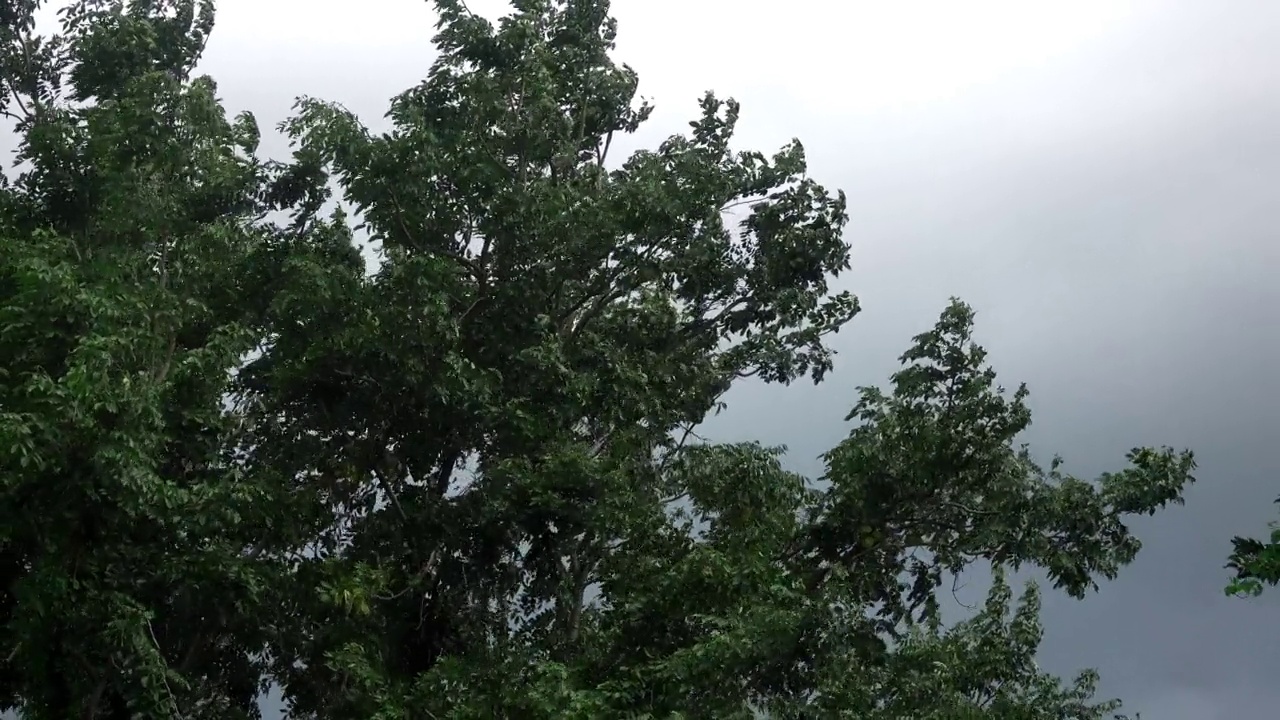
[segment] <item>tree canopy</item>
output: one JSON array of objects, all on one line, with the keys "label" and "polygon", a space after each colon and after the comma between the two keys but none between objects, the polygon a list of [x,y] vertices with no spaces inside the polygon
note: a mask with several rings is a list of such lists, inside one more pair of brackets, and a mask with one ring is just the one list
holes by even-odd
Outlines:
[{"label": "tree canopy", "polygon": [[[382,134],[336,103],[303,97],[281,129],[293,143],[289,159],[262,159],[253,115],[226,116],[212,79],[193,72],[213,27],[212,0],[77,0],[63,10],[58,34],[35,32],[36,0],[0,9],[0,110],[17,125],[20,165],[0,190],[0,705],[30,718],[256,718],[262,688],[278,684],[294,718],[894,718],[1072,720],[1112,718],[1119,705],[1095,700],[1093,673],[1066,683],[1037,667],[1039,589],[1014,595],[1004,571],[1038,567],[1055,588],[1080,598],[1132,560],[1140,547],[1126,520],[1180,502],[1195,465],[1190,451],[1135,448],[1124,469],[1087,481],[1037,461],[1019,438],[1031,421],[1025,386],[1006,391],[973,338],[974,310],[956,299],[913,342],[886,388],[860,388],[847,437],[825,455],[821,478],[788,472],[781,447],[700,442],[694,431],[739,380],[823,382],[833,363],[830,340],[860,309],[836,281],[850,265],[845,197],[810,178],[799,140],[768,154],[734,147],[738,103],[707,93],[688,131],[617,162],[610,147],[649,118],[633,71],[610,58],[616,31],[606,0],[518,0],[498,24],[472,14],[460,0],[436,0],[438,58],[424,81],[393,98]],[[987,605],[960,625],[944,626],[937,603],[949,576],[978,565],[997,569]],[[360,236],[378,248],[371,268],[355,245]]]}]

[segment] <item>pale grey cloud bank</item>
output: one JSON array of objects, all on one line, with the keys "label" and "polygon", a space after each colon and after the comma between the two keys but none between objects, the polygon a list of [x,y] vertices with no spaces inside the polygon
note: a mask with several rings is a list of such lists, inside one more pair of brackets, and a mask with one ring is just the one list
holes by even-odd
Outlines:
[{"label": "pale grey cloud bank", "polygon": [[[1045,453],[1061,452],[1076,471],[1088,475],[1117,465],[1129,446],[1152,443],[1195,447],[1201,459],[1200,481],[1184,507],[1139,524],[1147,548],[1127,573],[1084,602],[1047,597],[1044,665],[1066,673],[1091,664],[1103,673],[1104,689],[1153,720],[1274,717],[1280,707],[1280,646],[1273,631],[1280,614],[1280,593],[1247,602],[1222,597],[1223,563],[1231,534],[1264,529],[1280,486],[1280,383],[1274,369],[1280,365],[1280,247],[1274,215],[1280,204],[1280,4],[1269,0],[879,1],[796,0],[783,4],[698,0],[614,0],[621,25],[620,55],[641,73],[643,93],[660,108],[638,144],[684,129],[701,91],[711,88],[742,101],[741,144],[769,149],[797,135],[807,144],[814,176],[850,194],[855,268],[846,281],[862,298],[866,312],[839,336],[838,372],[822,387],[742,388],[713,426],[717,436],[788,444],[797,469],[817,473],[816,455],[840,439],[855,385],[883,382],[910,336],[929,326],[950,295],[960,295],[979,310],[979,333],[1007,381],[1027,380],[1038,419],[1029,439]],[[342,102],[376,125],[390,96],[422,78],[432,58],[430,8],[417,0],[367,0],[357,8],[334,0],[221,0],[219,25],[206,62],[231,110],[253,109],[266,127],[285,116],[294,95],[309,94]],[[486,15],[503,7],[497,0],[472,3]],[[283,153],[279,138],[267,138],[268,152]]]}]

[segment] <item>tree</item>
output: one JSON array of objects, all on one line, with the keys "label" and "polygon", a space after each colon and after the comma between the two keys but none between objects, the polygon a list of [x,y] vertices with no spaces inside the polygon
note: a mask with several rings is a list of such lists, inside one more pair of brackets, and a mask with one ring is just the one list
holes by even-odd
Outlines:
[{"label": "tree", "polygon": [[0,189],[0,544],[0,639],[0,705],[30,718],[255,717],[265,635],[255,616],[256,593],[270,564],[249,555],[274,524],[268,486],[248,484],[233,455],[240,423],[223,408],[232,369],[261,337],[274,270],[287,247],[277,232],[255,221],[269,207],[258,199],[270,169],[253,158],[259,134],[251,115],[228,120],[218,103],[213,79],[189,77],[213,25],[212,3],[187,0],[120,2],[80,0],[61,10],[61,33],[41,37],[34,28],[39,1],[5,3],[0,37],[1,111],[17,125],[19,174]]},{"label": "tree", "polygon": [[[295,142],[295,175],[336,181],[383,253],[371,278],[349,268],[314,269],[278,299],[271,345],[240,377],[244,412],[256,418],[254,472],[299,479],[315,541],[294,566],[276,622],[275,670],[298,717],[411,717],[746,716],[762,707],[778,718],[898,706],[882,689],[890,663],[954,651],[1003,616],[890,649],[905,629],[929,620],[941,576],[977,561],[1044,566],[1056,584],[1077,595],[1130,560],[1139,547],[1122,520],[1179,499],[1193,460],[1168,450],[1134,450],[1131,468],[1091,484],[1038,466],[1011,442],[1029,421],[1021,392],[1004,399],[969,339],[971,312],[957,303],[908,354],[891,396],[868,390],[854,415],[863,423],[829,456],[828,489],[818,492],[758,446],[689,446],[679,442],[739,376],[787,383],[806,373],[819,381],[831,363],[823,338],[851,318],[858,306],[849,294],[828,295],[828,281],[847,267],[844,200],[808,179],[799,142],[772,156],[729,148],[739,107],[708,94],[691,131],[606,169],[612,137],[635,129],[649,110],[633,104],[636,76],[608,60],[615,29],[604,2],[524,0],[496,28],[455,2],[439,2],[441,55],[426,81],[392,102],[392,131],[376,137],[339,106],[304,98],[287,128]],[[1050,695],[1071,717],[1091,717],[1079,697],[998,653],[985,675],[944,674],[939,682],[975,713],[984,701],[1042,718]],[[724,218],[734,204],[751,208],[736,230]],[[1030,638],[1025,612],[1015,632]]]},{"label": "tree", "polygon": [[1280,584],[1280,522],[1273,522],[1269,524],[1271,531],[1267,542],[1253,538],[1238,536],[1232,539],[1233,550],[1227,567],[1233,571],[1233,576],[1224,591],[1229,595],[1256,596],[1261,594],[1267,584],[1273,586]]},{"label": "tree", "polygon": [[[646,465],[669,440],[672,427],[699,422],[736,377],[754,375],[785,382],[807,373],[820,379],[831,363],[823,340],[858,309],[849,293],[828,296],[828,279],[848,265],[844,202],[805,176],[803,148],[795,142],[771,157],[728,148],[739,108],[708,95],[691,134],[634,156],[613,172],[604,167],[613,136],[634,130],[650,110],[632,107],[636,76],[607,58],[614,31],[602,3],[521,3],[497,32],[456,3],[440,3],[442,55],[425,83],[394,100],[391,132],[376,138],[338,106],[305,99],[287,129],[297,142],[296,173],[321,183],[329,171],[384,252],[380,269],[371,279],[349,269],[316,270],[279,298],[271,349],[242,373],[245,411],[264,419],[257,429],[259,469],[273,476],[308,476],[320,509],[299,513],[319,520],[322,543],[298,569],[300,586],[318,584],[361,597],[367,618],[343,624],[319,597],[283,600],[292,629],[278,669],[299,710],[366,715],[343,688],[356,665],[327,668],[325,654],[359,651],[381,666],[376,676],[410,680],[464,647],[481,664],[518,650],[503,638],[509,621],[559,597],[559,622],[540,614],[526,630],[552,644],[574,644],[593,567],[616,539],[615,523],[656,521],[660,490]],[[752,203],[743,234],[730,232],[724,210],[733,203]],[[454,468],[466,459],[482,479],[463,489]],[[560,554],[576,558],[566,572]]]},{"label": "tree", "polygon": [[[295,144],[289,163],[259,162],[252,117],[225,118],[210,78],[188,78],[213,22],[205,2],[83,0],[66,12],[61,36],[36,38],[29,3],[5,25],[3,69],[30,169],[4,189],[0,265],[0,495],[4,701],[31,717],[251,717],[263,677],[279,682],[296,718],[831,717],[1101,719],[1116,706],[1092,701],[1093,676],[1066,685],[1036,668],[1038,590],[1029,589],[1017,603],[1001,578],[984,611],[957,627],[942,628],[935,598],[946,576],[977,564],[1043,567],[1053,585],[1079,597],[1133,559],[1139,547],[1124,519],[1180,501],[1194,460],[1168,449],[1134,449],[1128,469],[1087,482],[1036,464],[1016,439],[1030,421],[1025,388],[1005,394],[972,338],[973,311],[957,301],[908,350],[888,392],[863,388],[849,437],[828,453],[821,483],[784,470],[779,449],[689,441],[738,378],[822,381],[833,362],[827,339],[859,311],[854,296],[830,288],[849,264],[844,197],[810,180],[799,141],[771,155],[731,148],[738,104],[707,94],[691,130],[609,168],[611,142],[646,120],[633,71],[610,60],[615,28],[603,0],[520,0],[496,28],[454,0],[437,0],[440,57],[425,81],[391,102],[392,131],[376,136],[341,106],[303,98],[285,129]],[[352,242],[363,231],[381,248],[376,269],[367,271]],[[355,227],[343,211],[321,214],[336,199],[354,211]]]}]

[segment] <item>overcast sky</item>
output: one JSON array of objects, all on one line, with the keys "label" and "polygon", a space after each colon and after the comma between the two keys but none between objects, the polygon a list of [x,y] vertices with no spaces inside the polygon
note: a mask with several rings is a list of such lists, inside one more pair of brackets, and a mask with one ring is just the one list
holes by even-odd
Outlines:
[{"label": "overcast sky", "polygon": [[[838,370],[824,386],[736,390],[728,414],[712,423],[716,437],[788,444],[795,468],[817,474],[816,455],[839,440],[856,385],[883,382],[912,334],[928,328],[952,294],[977,307],[979,335],[1007,384],[1028,381],[1037,420],[1029,440],[1044,453],[1061,452],[1076,472],[1089,475],[1120,465],[1125,450],[1140,443],[1190,446],[1201,458],[1200,481],[1185,506],[1138,525],[1147,548],[1121,578],[1084,602],[1048,595],[1043,665],[1064,673],[1095,665],[1103,675],[1103,690],[1153,720],[1275,717],[1280,706],[1280,591],[1251,601],[1223,598],[1224,561],[1232,534],[1264,532],[1279,484],[1280,366],[1280,230],[1280,4],[1271,0],[962,0],[791,0],[781,3],[722,0],[614,0],[620,26],[619,57],[640,72],[642,94],[658,106],[652,121],[631,146],[651,146],[696,116],[696,99],[708,88],[743,103],[738,146],[769,151],[796,135],[805,143],[815,178],[849,193],[854,268],[842,282],[862,297],[865,312],[837,337]],[[432,58],[433,16],[421,0],[220,0],[218,25],[202,69],[216,77],[229,110],[254,110],[265,130],[286,116],[294,96],[305,94],[340,101],[377,127],[390,97],[423,77]],[[493,18],[504,6],[498,0],[471,0],[472,8]],[[284,144],[268,134],[263,149],[278,156]]]}]

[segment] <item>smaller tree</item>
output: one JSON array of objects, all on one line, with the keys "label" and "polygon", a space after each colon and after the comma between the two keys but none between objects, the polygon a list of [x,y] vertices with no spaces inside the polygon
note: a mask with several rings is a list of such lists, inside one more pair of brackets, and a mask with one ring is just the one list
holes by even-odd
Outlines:
[{"label": "smaller tree", "polygon": [[[1016,604],[1002,573],[1025,564],[1040,567],[1054,585],[1079,598],[1132,560],[1141,545],[1127,527],[1127,518],[1179,502],[1195,464],[1189,451],[1134,449],[1129,468],[1089,481],[1065,474],[1059,460],[1042,469],[1015,440],[1029,422],[1025,388],[1005,394],[971,336],[973,312],[958,301],[906,352],[890,393],[866,387],[852,415],[862,421],[827,456],[824,488],[782,468],[779,451],[751,443],[687,445],[655,465],[632,469],[659,477],[661,504],[622,507],[607,527],[612,539],[588,578],[599,591],[579,612],[570,642],[547,644],[564,622],[558,601],[546,609],[547,630],[516,637],[481,659],[455,653],[401,689],[370,675],[363,691],[390,717],[412,717],[408,706],[441,718],[695,718],[1003,720],[1120,720],[1119,702],[1093,700],[1098,676],[1089,670],[1068,683],[1039,669],[1034,660],[1041,638],[1038,589],[1032,584]],[[937,601],[946,576],[979,563],[994,565],[997,578],[982,612],[950,629],[942,628]]]},{"label": "smaller tree", "polygon": [[855,717],[861,720],[996,720],[1128,720],[1126,715],[1113,714],[1122,706],[1119,700],[1094,701],[1099,676],[1092,669],[1081,672],[1070,684],[1040,669],[1035,659],[1044,631],[1039,619],[1040,591],[1032,582],[1017,601],[999,568],[983,608],[977,614],[945,631],[936,623],[913,624],[882,664],[864,670],[864,674],[833,674],[833,683],[824,690],[829,701],[819,701],[821,717]]}]

